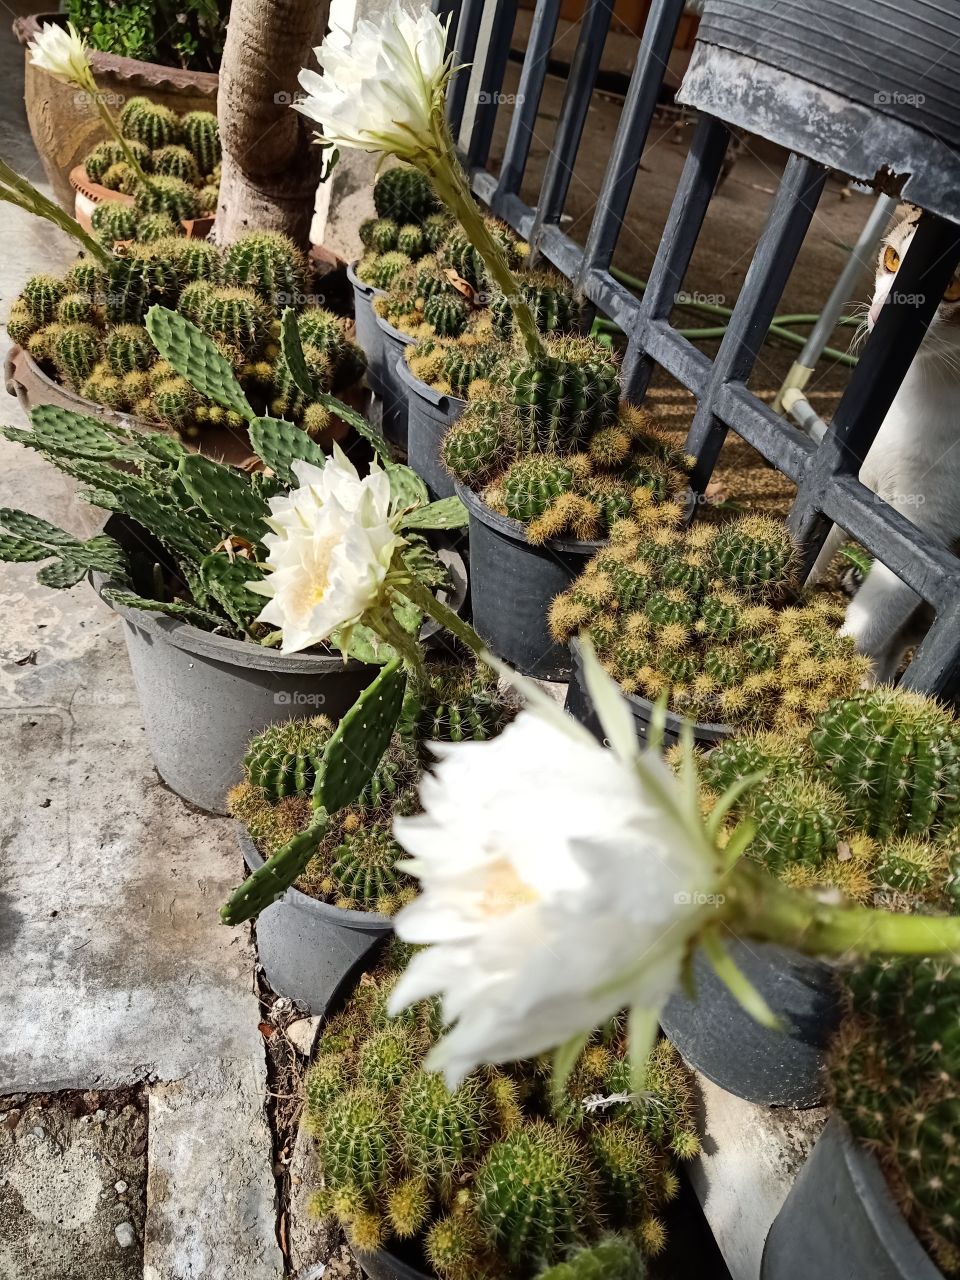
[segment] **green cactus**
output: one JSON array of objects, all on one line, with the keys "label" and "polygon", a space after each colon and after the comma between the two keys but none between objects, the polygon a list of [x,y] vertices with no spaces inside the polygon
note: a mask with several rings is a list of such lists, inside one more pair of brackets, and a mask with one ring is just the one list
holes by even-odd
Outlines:
[{"label": "green cactus", "polygon": [[176,302],[179,286],[176,274],[163,258],[124,257],[114,260],[109,266],[105,297],[105,314],[109,325],[142,323],[150,307],[156,304],[171,305]]},{"label": "green cactus", "polygon": [[473,1218],[465,1214],[453,1214],[434,1223],[426,1235],[424,1249],[429,1264],[442,1280],[489,1280],[489,1273],[482,1269],[483,1241],[478,1227]]},{"label": "green cactus", "polygon": [[140,244],[155,244],[166,241],[172,238],[184,236],[184,231],[182,225],[174,220],[166,213],[147,214],[138,220],[136,231],[136,238]]},{"label": "green cactus", "polygon": [[201,175],[195,158],[189,148],[176,144],[159,148],[153,152],[153,170],[156,175],[175,178],[194,186],[199,185]]},{"label": "green cactus", "polygon": [[135,193],[135,208],[139,217],[161,213],[166,214],[176,221],[195,219],[201,213],[198,195],[195,187],[175,176],[152,176],[147,184],[140,184]]},{"label": "green cactus", "polygon": [[462,398],[467,397],[473,384],[479,381],[488,379],[493,374],[502,358],[502,351],[493,345],[482,346],[478,345],[466,346],[461,338],[460,343],[455,344],[445,350],[442,360],[442,376],[448,384],[452,393]]},{"label": "green cactus", "polygon": [[92,299],[89,295],[80,293],[67,293],[58,305],[57,314],[57,323],[66,325],[92,323],[96,322],[96,313]]},{"label": "green cactus", "polygon": [[403,857],[403,851],[393,839],[389,829],[376,824],[347,835],[336,853],[330,874],[338,904],[349,908],[391,914],[389,908],[404,880],[395,868],[395,863]]},{"label": "green cactus", "polygon": [[224,342],[249,359],[262,350],[270,335],[271,312],[251,289],[224,286],[215,288],[202,307],[197,326],[211,338]]},{"label": "green cactus", "polygon": [[451,226],[451,219],[449,215],[442,213],[436,213],[427,216],[422,225],[427,251],[435,254],[449,233]]},{"label": "green cactus", "polygon": [[314,1133],[322,1133],[322,1123],[327,1107],[339,1096],[345,1092],[349,1085],[348,1065],[344,1053],[318,1053],[313,1062],[305,1080],[305,1095],[308,1120]]},{"label": "green cactus", "polygon": [[[308,402],[308,398],[298,385],[285,357],[281,357],[274,369],[274,396],[270,403],[271,412],[277,417],[296,421],[301,417]],[[320,349],[305,343],[302,348],[304,362],[314,395],[329,389],[333,379],[333,363],[330,357]]]},{"label": "green cactus", "polygon": [[423,309],[423,315],[425,322],[431,325],[440,338],[457,338],[466,330],[470,312],[467,305],[461,298],[440,292],[426,299]]},{"label": "green cactus", "polygon": [[307,287],[307,265],[305,257],[289,238],[278,232],[255,232],[244,236],[228,247],[224,259],[225,280],[228,284],[253,291],[262,301],[278,312],[286,307],[303,308]]},{"label": "green cactus", "polygon": [[415,751],[396,733],[365,788],[360,792],[356,802],[360,808],[378,811],[385,809],[393,810],[404,793],[408,793],[416,782],[420,771],[419,761]]},{"label": "green cactus", "polygon": [[388,746],[402,709],[406,683],[405,673],[398,658],[385,665],[376,678],[342,719],[326,748],[323,774],[319,780],[315,795],[317,806],[332,814],[354,802],[367,785]]},{"label": "green cactus", "polygon": [[406,254],[393,250],[365,259],[358,269],[357,273],[360,279],[376,288],[383,290],[388,289],[395,278],[408,267],[410,261]]},{"label": "green cactus", "polygon": [[493,1131],[491,1100],[479,1079],[473,1076],[451,1092],[440,1076],[422,1070],[397,1082],[405,1085],[400,1099],[398,1119],[400,1153],[407,1168],[425,1179],[444,1201],[449,1200],[463,1172],[476,1163],[489,1143]]},{"label": "green cactus", "polygon": [[881,890],[923,898],[933,889],[939,887],[943,878],[942,853],[935,844],[913,837],[902,837],[883,845],[872,869],[873,878]]},{"label": "green cactus", "polygon": [[252,422],[249,429],[252,448],[265,465],[270,468],[284,485],[294,485],[295,477],[291,468],[293,462],[303,460],[322,467],[326,456],[305,431],[285,421],[271,418],[259,418]]},{"label": "green cactus", "polygon": [[49,325],[56,320],[58,307],[67,290],[64,282],[53,275],[42,274],[30,278],[25,284],[21,295],[37,327]]},{"label": "green cactus", "polygon": [[[437,250],[437,257],[442,267],[453,269],[461,278],[475,290],[486,287],[486,270],[482,256],[459,225],[454,225]],[[517,266],[521,260],[518,250],[518,242],[512,232],[503,224],[492,218],[485,218],[488,229],[503,250],[511,266]]]},{"label": "green cactus", "polygon": [[181,120],[170,108],[152,102],[144,97],[134,97],[125,104],[120,115],[120,127],[124,137],[129,140],[140,143],[153,152],[163,147],[180,142],[182,135]]},{"label": "green cactus", "polygon": [[760,516],[743,517],[722,528],[713,543],[711,553],[717,575],[752,599],[766,599],[783,595],[793,582],[798,561],[797,548],[785,525],[780,521]]},{"label": "green cactus", "polygon": [[186,379],[181,377],[172,377],[159,384],[153,391],[151,397],[151,417],[172,427],[182,433],[192,426],[198,399],[196,391]]},{"label": "green cactus", "polygon": [[103,174],[100,184],[109,190],[126,194],[133,194],[139,181],[136,173],[128,163],[121,160],[110,165]]},{"label": "green cactus", "polygon": [[372,1197],[376,1196],[388,1185],[395,1160],[393,1120],[382,1099],[373,1089],[354,1088],[331,1100],[325,1111],[322,1131],[319,1142],[322,1165],[325,1176],[333,1186],[352,1187]]},{"label": "green cactus", "polygon": [[367,227],[367,240],[372,251],[377,254],[384,254],[396,249],[399,231],[399,226],[393,219],[385,218],[379,218]]},{"label": "green cactus", "polygon": [[164,241],[157,247],[170,262],[182,281],[190,288],[190,283],[205,282],[220,284],[223,279],[224,269],[222,253],[217,246],[208,241],[182,237]]},{"label": "green cactus", "polygon": [[53,345],[53,359],[61,376],[73,386],[79,389],[90,376],[101,355],[101,335],[95,326],[81,323],[64,325]]},{"label": "green cactus", "polygon": [[469,402],[461,417],[446,434],[441,448],[445,466],[459,481],[477,490],[510,460],[515,444],[510,435],[508,405],[487,399]]},{"label": "green cactus", "polygon": [[611,1236],[592,1246],[574,1251],[568,1260],[539,1273],[536,1280],[646,1280],[646,1269],[642,1256],[635,1243],[626,1237]]},{"label": "green cactus", "polygon": [[216,285],[206,280],[198,280],[184,287],[177,305],[178,312],[186,319],[197,326],[205,307],[214,296]]},{"label": "green cactus", "polygon": [[219,185],[206,184],[199,189],[198,199],[201,215],[215,215],[219,204],[220,190]]},{"label": "green cactus", "polygon": [[528,452],[552,450],[562,453],[572,452],[615,413],[620,391],[617,372],[601,347],[586,339],[556,339],[540,358],[532,361],[514,362],[510,368],[509,377],[517,410],[522,448]]},{"label": "green cactus", "polygon": [[548,454],[535,454],[518,459],[507,471],[503,481],[504,503],[507,515],[514,519],[525,522],[534,520],[541,516],[558,497],[573,490],[574,473],[561,457]]},{"label": "green cactus", "polygon": [[[97,144],[85,159],[84,164],[87,175],[93,183],[102,184],[104,176],[112,166],[123,163],[125,158],[123,149],[115,139],[108,139]],[[131,140],[129,144],[131,151],[145,173],[149,173],[152,167],[152,163],[150,149],[142,144]]]},{"label": "green cactus", "polygon": [[222,154],[217,116],[213,112],[193,111],[184,115],[180,120],[183,141],[194,157],[200,174],[206,177],[210,177],[220,162]]},{"label": "green cactus", "polygon": [[832,786],[816,778],[809,778],[794,773],[771,784],[766,780],[749,799],[748,807],[756,825],[756,834],[749,851],[776,874],[788,864],[798,862],[815,867],[827,860],[836,858],[839,842],[847,821],[847,813],[843,798]]},{"label": "green cactus", "polygon": [[498,736],[511,717],[510,708],[499,695],[496,678],[487,669],[471,664],[427,673],[410,692],[404,710],[403,731],[416,745],[437,742],[483,741]]},{"label": "green cactus", "polygon": [[271,802],[293,794],[311,795],[321,764],[323,751],[334,727],[326,717],[318,716],[303,720],[292,720],[269,726],[251,740],[244,762],[245,773],[250,783],[262,789]]},{"label": "green cactus", "polygon": [[117,241],[133,239],[137,232],[138,218],[133,208],[116,200],[108,200],[96,205],[91,216],[91,224],[95,234],[104,243],[111,246]]},{"label": "green cactus", "polygon": [[104,286],[104,274],[98,263],[88,259],[75,262],[63,279],[64,293],[85,295],[96,303],[102,294]]},{"label": "green cactus", "polygon": [[357,1078],[360,1085],[382,1095],[403,1085],[410,1077],[417,1065],[417,1046],[409,1030],[401,1024],[393,1024],[374,1032],[360,1047],[357,1057]]},{"label": "green cactus", "polygon": [[413,223],[420,224],[438,209],[437,200],[426,178],[417,170],[408,166],[397,166],[382,173],[374,184],[373,199],[378,218],[389,218],[399,224]]},{"label": "green cactus", "polygon": [[591,1150],[599,1175],[612,1225],[626,1227],[642,1219],[657,1202],[659,1189],[658,1182],[661,1169],[654,1143],[629,1120],[620,1120],[602,1127],[592,1138]]},{"label": "green cactus", "polygon": [[11,307],[6,326],[8,334],[12,341],[21,346],[25,346],[29,340],[37,332],[37,325],[25,300],[21,297],[16,299]]},{"label": "green cactus", "polygon": [[119,377],[135,371],[143,372],[149,369],[156,359],[157,353],[149,334],[142,325],[131,325],[121,324],[110,330],[106,336],[105,351],[106,359],[112,373]]},{"label": "green cactus", "polygon": [[951,831],[960,823],[960,729],[952,713],[931,698],[882,686],[860,696],[835,703],[820,715],[809,740],[816,757],[848,804],[855,825],[868,834],[883,840],[900,835],[937,835]]},{"label": "green cactus", "polygon": [[[520,283],[520,295],[530,308],[539,331],[545,334],[558,334],[571,333],[575,330],[579,317],[579,306],[570,287],[558,277],[539,274],[532,278],[522,279]],[[490,317],[494,333],[500,340],[508,340],[513,334],[513,315],[510,301],[501,294],[497,294],[490,305]]]},{"label": "green cactus", "polygon": [[396,238],[396,248],[405,254],[412,260],[422,257],[427,250],[427,238],[422,228],[412,223],[408,223],[399,227]]},{"label": "green cactus", "polygon": [[475,1185],[475,1215],[486,1238],[514,1266],[559,1259],[569,1246],[587,1242],[595,1228],[595,1170],[580,1145],[570,1136],[541,1121],[531,1122],[492,1146],[477,1173]]}]

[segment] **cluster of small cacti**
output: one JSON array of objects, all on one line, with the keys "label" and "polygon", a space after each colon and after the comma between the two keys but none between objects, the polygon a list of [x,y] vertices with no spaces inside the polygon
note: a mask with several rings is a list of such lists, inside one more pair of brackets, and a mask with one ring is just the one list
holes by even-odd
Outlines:
[{"label": "cluster of small cacti", "polygon": [[829,1065],[833,1105],[855,1135],[877,1158],[893,1195],[908,1222],[944,1276],[954,1280],[960,1273],[960,1161],[957,1156],[957,1079],[960,1074],[960,1056],[955,1032],[960,986],[960,969],[948,958],[903,958],[867,961],[844,975],[848,987],[849,1010],[831,1049]]},{"label": "cluster of small cacti", "polygon": [[452,218],[443,212],[427,180],[418,170],[406,165],[399,165],[381,174],[374,185],[373,198],[377,216],[362,223],[358,231],[365,251],[357,266],[357,278],[379,289],[386,289],[396,275],[427,254],[434,253],[449,233]]},{"label": "cluster of small cacti", "polygon": [[[32,278],[12,306],[9,334],[52,372],[87,399],[195,437],[211,425],[243,429],[241,416],[198,394],[161,359],[142,326],[149,308],[156,304],[176,308],[213,340],[229,361],[256,411],[288,419],[317,436],[331,425],[331,413],[296,387],[280,350],[280,316],[288,305],[297,309],[305,357],[318,392],[338,392],[362,379],[366,363],[360,348],[347,337],[346,320],[322,309],[303,309],[308,296],[308,269],[305,257],[283,234],[251,232],[223,251],[211,242],[168,234],[132,244],[105,268],[88,261],[80,262],[62,278],[45,275]],[[132,211],[118,203],[99,204],[93,219],[119,233]],[[174,227],[167,215],[155,214],[156,230]],[[136,360],[130,363],[131,330],[136,330]]]},{"label": "cluster of small cacti", "polygon": [[615,522],[632,515],[645,522],[673,524],[677,518],[677,501],[686,487],[689,461],[660,431],[650,413],[618,401],[617,369],[589,339],[564,338],[550,341],[538,368],[515,357],[509,365],[508,389],[477,394],[444,438],[443,457],[448,470],[460,481],[481,494],[493,510],[525,524],[528,541],[537,543],[566,535],[585,540],[604,538]]},{"label": "cluster of small cacti", "polygon": [[[421,1064],[441,1031],[438,1005],[432,1000],[390,1020],[384,1012],[395,977],[388,962],[362,982],[346,1008],[329,1021],[305,1084],[307,1120],[317,1139],[324,1183],[311,1204],[317,1216],[341,1221],[353,1246],[362,1252],[415,1242],[440,1280],[487,1280],[506,1275],[522,1280],[558,1263],[552,1280],[586,1280],[599,1273],[586,1264],[590,1253],[618,1266],[599,1275],[639,1280],[644,1270],[638,1253],[654,1256],[665,1247],[665,1229],[659,1212],[679,1191],[676,1161],[694,1157],[699,1149],[691,1086],[684,1066],[666,1041],[651,1053],[642,1095],[633,1093],[621,1019],[595,1034],[579,1057],[566,1088],[558,1092],[546,1061],[476,1071],[453,1091]],[[602,1233],[613,1230],[623,1233],[616,1241]]]},{"label": "cluster of small cacti", "polygon": [[863,903],[903,911],[938,909],[956,910],[960,904],[960,726],[952,712],[927,697],[884,686],[832,703],[818,715],[812,727],[733,736],[703,758],[699,767],[709,803],[729,787],[754,774],[763,778],[738,801],[736,815],[751,818],[756,830],[748,852],[792,887],[836,889]]},{"label": "cluster of small cacti", "polygon": [[[428,741],[487,740],[500,732],[514,712],[498,693],[496,681],[472,663],[427,670],[407,697],[398,730],[356,803],[332,817],[319,848],[298,882],[298,888],[344,909],[360,909],[390,916],[413,895],[413,881],[396,870],[395,863],[404,855],[390,834],[393,816],[417,811],[417,787]],[[308,825],[312,815],[310,800],[333,725],[324,716],[274,724],[252,739],[244,763],[245,780],[230,793],[231,812],[242,821],[265,858],[271,856]]]},{"label": "cluster of small cacti", "polygon": [[114,138],[98,143],[84,160],[85,171],[92,182],[133,198],[133,205],[109,199],[98,205],[92,218],[94,232],[107,244],[134,239],[157,239],[155,220],[163,215],[173,225],[167,234],[182,234],[181,221],[215,213],[219,197],[221,154],[217,116],[211,112],[193,111],[180,116],[169,108],[138,96],[127,101],[120,116],[120,129],[148,182],[144,185],[126,159],[119,143]]},{"label": "cluster of small cacti", "polygon": [[743,517],[724,525],[698,523],[687,530],[680,529],[677,504],[634,504],[633,514],[611,526],[610,545],[599,552],[570,587],[551,605],[550,626],[558,642],[582,632],[590,638],[604,665],[626,692],[655,701],[665,696],[670,711],[700,722],[788,728],[808,722],[835,698],[849,696],[859,687],[868,667],[851,642],[836,632],[843,610],[822,595],[792,607],[779,607],[794,578],[797,552],[785,524],[767,517]]}]

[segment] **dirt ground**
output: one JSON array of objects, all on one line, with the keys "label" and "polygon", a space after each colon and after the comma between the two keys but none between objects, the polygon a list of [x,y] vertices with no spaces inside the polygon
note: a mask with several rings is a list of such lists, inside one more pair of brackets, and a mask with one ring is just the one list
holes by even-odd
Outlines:
[{"label": "dirt ground", "polygon": [[[767,216],[787,156],[783,150],[763,140],[746,136],[730,175],[712,200],[684,285],[686,291],[728,308],[734,306]],[[694,119],[678,121],[674,113],[661,113],[652,126],[614,259],[614,266],[644,280],[649,274],[694,128]],[[872,207],[871,197],[846,190],[842,178],[831,176],[778,309],[778,314],[816,313],[821,309]],[[562,228],[581,244],[587,235],[621,111],[622,100],[613,94],[594,93],[569,192]],[[731,435],[714,477],[719,492],[748,506],[781,513],[788,508],[794,487],[765,464],[754,451]],[[531,206],[536,203],[565,87],[565,80],[548,75],[521,195]],[[766,343],[749,384],[758,395],[772,401],[800,348]],[[692,396],[660,370],[647,401],[680,430],[685,430],[696,406]],[[816,411],[829,418],[848,380],[850,368],[824,359],[807,388]],[[497,172],[512,113],[506,106],[499,113],[489,167]],[[672,321],[680,327],[706,327],[715,321],[677,310]],[[829,345],[845,351],[855,330],[852,326],[837,328]],[[505,94],[516,93],[519,67],[511,61],[504,86]],[[865,272],[851,303],[867,301],[872,285]],[[718,343],[703,340],[697,344],[706,354],[715,354]]]}]

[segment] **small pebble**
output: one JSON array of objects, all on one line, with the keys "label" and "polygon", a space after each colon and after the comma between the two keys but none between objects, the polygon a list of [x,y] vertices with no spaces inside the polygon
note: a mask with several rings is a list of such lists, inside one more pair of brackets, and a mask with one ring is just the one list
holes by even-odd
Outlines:
[{"label": "small pebble", "polygon": [[127,1191],[128,1185],[126,1181],[120,1180],[115,1183],[115,1191],[121,1195]]},{"label": "small pebble", "polygon": [[42,1127],[38,1125],[33,1128],[31,1132],[38,1140],[42,1140],[46,1136],[45,1131]]},{"label": "small pebble", "polygon": [[131,1223],[127,1222],[119,1223],[115,1228],[115,1236],[121,1248],[127,1248],[133,1246],[136,1240],[135,1232]]}]

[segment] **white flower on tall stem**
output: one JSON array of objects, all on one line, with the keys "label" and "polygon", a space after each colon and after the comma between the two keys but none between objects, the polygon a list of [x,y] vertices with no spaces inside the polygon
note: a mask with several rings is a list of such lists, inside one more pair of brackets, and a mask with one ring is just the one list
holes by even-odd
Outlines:
[{"label": "white flower on tall stem", "polygon": [[587,1033],[629,1005],[634,1052],[645,1058],[661,1008],[678,983],[693,940],[714,910],[723,861],[702,822],[695,789],[675,777],[655,753],[641,754],[622,696],[591,656],[587,678],[614,750],[607,750],[542,694],[522,685],[533,705],[497,738],[484,743],[434,744],[440,762],[421,784],[422,815],[395,821],[396,837],[413,858],[399,865],[421,879],[422,895],[397,915],[395,929],[405,942],[431,945],[415,955],[392,996],[392,1012],[429,996],[442,995],[445,1022],[456,1024],[432,1054],[429,1066],[443,1070],[452,1086],[478,1065],[525,1058],[565,1044],[578,1051]]},{"label": "white flower on tall stem", "polygon": [[412,8],[403,0],[393,0],[377,25],[362,19],[353,33],[335,27],[314,52],[324,75],[303,68],[299,78],[307,96],[293,106],[323,126],[322,145],[394,155],[418,168],[429,179],[438,197],[460,221],[467,235],[481,255],[490,276],[510,303],[519,333],[531,358],[539,358],[543,350],[534,317],[511,271],[502,247],[494,240],[473,197],[458,158],[445,116],[446,87],[454,68],[453,55],[446,55],[447,28],[427,5]]},{"label": "white flower on tall stem", "polygon": [[73,23],[68,23],[67,29],[57,24],[48,23],[41,26],[35,39],[28,43],[28,50],[33,64],[49,72],[64,82],[87,90],[91,88],[92,77],[86,45]]},{"label": "white flower on tall stem", "polygon": [[398,513],[392,510],[389,476],[374,463],[363,480],[336,444],[333,456],[322,469],[302,460],[292,464],[299,487],[271,500],[268,524],[272,531],[264,539],[270,572],[264,580],[250,584],[250,589],[270,599],[256,620],[281,629],[283,653],[296,653],[330,638],[333,633],[348,630],[380,603],[394,554],[404,541],[397,531]]}]

